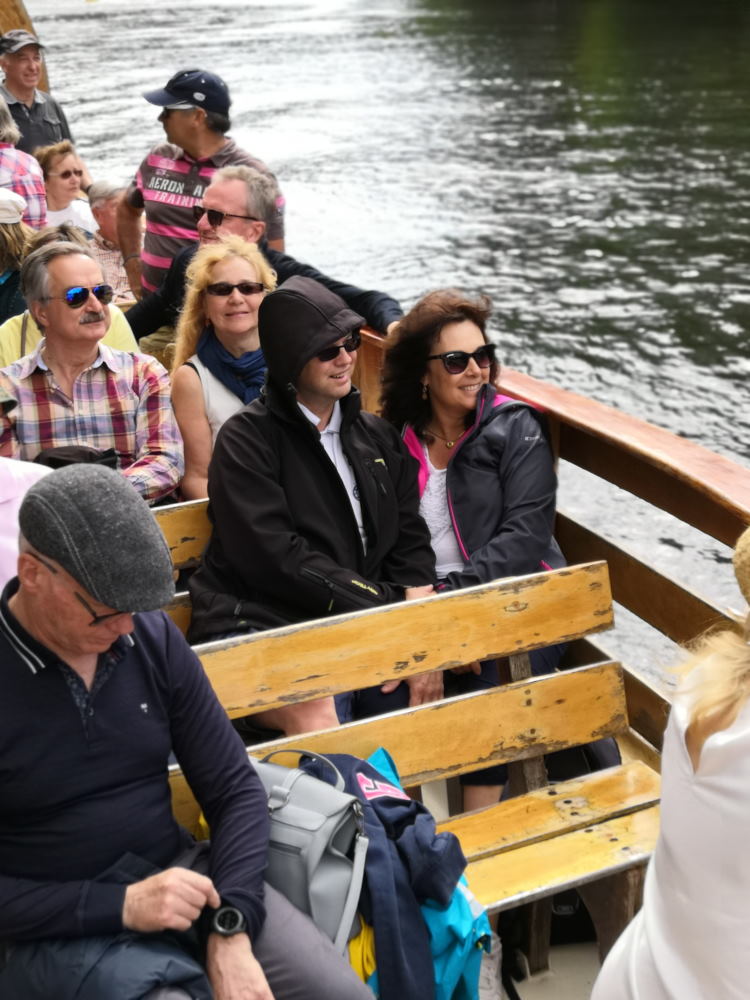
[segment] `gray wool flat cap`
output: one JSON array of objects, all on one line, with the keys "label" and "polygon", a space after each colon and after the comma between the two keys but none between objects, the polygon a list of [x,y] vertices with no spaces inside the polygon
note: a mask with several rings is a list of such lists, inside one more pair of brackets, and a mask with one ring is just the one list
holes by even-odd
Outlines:
[{"label": "gray wool flat cap", "polygon": [[158,609],[175,596],[171,557],[163,535],[148,505],[121,473],[103,466],[79,464],[56,470],[41,479],[27,491],[19,511],[19,526],[24,537],[38,552],[56,561],[93,597],[114,610],[132,612]]}]

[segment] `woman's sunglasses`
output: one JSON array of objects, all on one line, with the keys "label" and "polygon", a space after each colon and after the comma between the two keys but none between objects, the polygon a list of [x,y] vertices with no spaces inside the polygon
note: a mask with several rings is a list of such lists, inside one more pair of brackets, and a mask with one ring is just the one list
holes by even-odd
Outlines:
[{"label": "woman's sunglasses", "polygon": [[114,290],[109,284],[100,284],[90,288],[86,286],[73,286],[65,290],[63,294],[59,296],[45,296],[46,300],[57,298],[65,302],[70,307],[74,309],[83,306],[87,301],[91,293],[100,303],[105,305],[110,304],[114,296]]},{"label": "woman's sunglasses", "polygon": [[452,375],[463,374],[472,358],[480,369],[489,369],[495,360],[495,344],[486,344],[471,353],[460,351],[451,351],[439,354],[428,356],[427,360],[441,360],[446,371]]},{"label": "woman's sunglasses", "polygon": [[319,352],[315,356],[320,362],[327,362],[336,358],[342,349],[350,354],[358,350],[361,343],[361,332],[357,330],[352,332],[345,342],[340,345],[334,345]]},{"label": "woman's sunglasses", "polygon": [[64,180],[70,179],[70,177],[75,175],[79,179],[83,177],[83,169],[67,169],[61,172],[49,172],[48,176],[58,177]]},{"label": "woman's sunglasses", "polygon": [[234,284],[227,282],[218,282],[210,284],[206,287],[206,292],[212,296],[223,297],[229,297],[236,288],[242,296],[248,296],[254,294],[259,294],[265,291],[265,287],[261,282],[246,281],[242,281]]},{"label": "woman's sunglasses", "polygon": [[193,212],[194,222],[199,222],[203,215],[206,215],[210,226],[215,229],[222,225],[226,217],[243,219],[250,221],[262,221],[255,217],[234,214],[213,209],[208,209],[198,205],[193,205]]}]

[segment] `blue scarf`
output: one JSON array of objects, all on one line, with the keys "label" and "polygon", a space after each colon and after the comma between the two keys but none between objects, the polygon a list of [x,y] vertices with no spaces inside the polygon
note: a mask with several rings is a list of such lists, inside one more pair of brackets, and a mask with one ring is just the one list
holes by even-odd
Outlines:
[{"label": "blue scarf", "polygon": [[264,380],[266,368],[265,360],[261,350],[246,352],[237,359],[223,346],[215,335],[213,328],[209,325],[204,330],[198,345],[197,354],[199,359],[214,376],[230,391],[246,404],[259,396]]}]

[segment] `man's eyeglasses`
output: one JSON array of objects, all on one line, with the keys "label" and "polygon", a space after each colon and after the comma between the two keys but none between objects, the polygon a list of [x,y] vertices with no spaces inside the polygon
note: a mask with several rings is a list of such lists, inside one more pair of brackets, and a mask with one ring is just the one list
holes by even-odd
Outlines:
[{"label": "man's eyeglasses", "polygon": [[[115,611],[109,612],[102,614],[96,612],[82,594],[75,590],[72,590],[73,595],[89,614],[92,616],[92,620],[88,623],[90,628],[96,626],[104,622],[119,616],[133,612]],[[52,574],[58,575],[58,570],[50,563],[36,553],[27,550],[27,554],[39,562]]]},{"label": "man's eyeglasses", "polygon": [[319,352],[315,356],[320,362],[327,362],[337,358],[341,349],[350,354],[358,350],[361,343],[361,335],[359,329],[352,332],[342,345],[334,345]]},{"label": "man's eyeglasses", "polygon": [[67,169],[60,172],[49,172],[48,176],[58,177],[64,180],[70,179],[72,175],[80,179],[83,177],[83,169]]},{"label": "man's eyeglasses", "polygon": [[256,217],[235,214],[212,209],[205,208],[199,205],[193,205],[193,212],[194,220],[197,224],[205,213],[209,224],[213,228],[217,228],[223,224],[225,218],[237,218],[252,221],[262,221]]},{"label": "man's eyeglasses", "polygon": [[91,293],[103,305],[111,304],[114,294],[114,290],[109,284],[100,284],[90,288],[86,286],[73,286],[65,290],[63,294],[59,296],[45,296],[44,300],[59,299],[65,302],[69,307],[74,309],[79,308],[85,304]]},{"label": "man's eyeglasses", "polygon": [[429,356],[426,360],[441,360],[446,371],[452,375],[463,374],[472,358],[480,369],[489,369],[495,360],[495,344],[486,344],[471,353],[460,351],[451,351]]},{"label": "man's eyeglasses", "polygon": [[259,294],[265,291],[265,286],[261,283],[247,280],[232,284],[228,282],[218,282],[210,284],[206,287],[206,292],[212,296],[223,297],[229,297],[236,288],[243,296]]}]

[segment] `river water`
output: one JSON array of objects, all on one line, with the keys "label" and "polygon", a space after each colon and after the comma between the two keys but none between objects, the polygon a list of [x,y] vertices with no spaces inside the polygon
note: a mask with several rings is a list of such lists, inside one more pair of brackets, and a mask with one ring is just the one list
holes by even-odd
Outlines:
[{"label": "river water", "polygon": [[[28,0],[27,7],[46,46],[52,88],[65,105],[80,148],[95,176],[125,181],[162,131],[141,92],[163,84],[176,69],[194,65],[220,72],[233,92],[234,138],[273,167],[287,196],[287,249],[336,276],[392,292],[407,306],[427,289],[449,285],[488,293],[495,303],[494,330],[504,361],[515,367],[643,417],[744,463],[750,454],[749,357],[747,334],[750,318],[750,7],[745,0],[445,0],[179,0]],[[666,568],[687,572],[718,599],[741,608],[724,547],[644,511],[619,515],[621,498],[591,501],[587,480],[563,469],[563,501],[615,526],[614,536],[649,556],[658,536]]]}]

